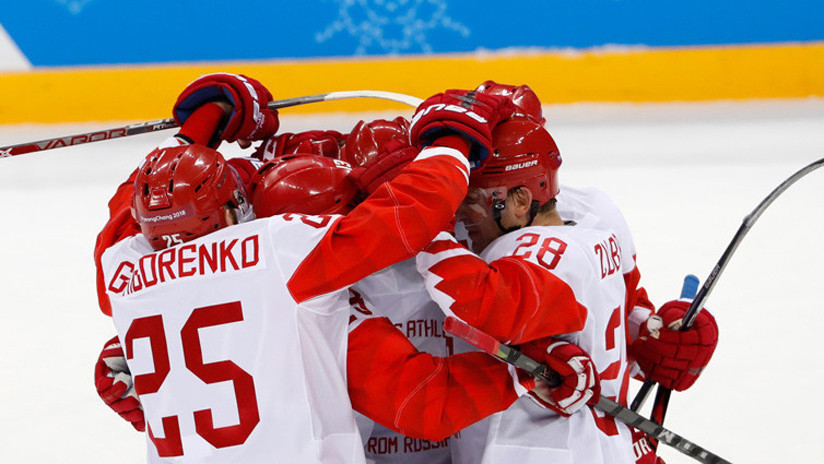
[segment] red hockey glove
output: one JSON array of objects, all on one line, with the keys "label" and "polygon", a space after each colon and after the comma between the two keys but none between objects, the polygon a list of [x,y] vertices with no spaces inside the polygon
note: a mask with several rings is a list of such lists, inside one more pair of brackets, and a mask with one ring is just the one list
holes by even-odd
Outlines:
[{"label": "red hockey glove", "polygon": [[411,122],[410,131],[410,139],[412,143],[424,147],[429,145],[438,138],[446,135],[459,134],[466,138],[471,144],[469,160],[475,162],[485,159],[492,150],[492,131],[499,122],[508,118],[515,112],[516,108],[508,98],[497,95],[491,95],[463,90],[449,90],[443,93],[435,95],[424,101],[418,108]]},{"label": "red hockey glove", "polygon": [[241,75],[222,73],[203,75],[188,85],[179,96],[173,108],[173,114],[176,122],[182,125],[197,108],[211,101],[227,101],[232,104],[233,108],[220,139],[232,142],[240,139],[248,141],[259,140],[275,134],[279,126],[278,111],[267,107],[272,98],[271,93],[257,80]]},{"label": "red hockey glove", "polygon": [[663,386],[678,391],[682,391],[688,388],[696,381],[704,367],[708,364],[718,342],[718,328],[714,317],[705,309],[699,313],[690,329],[684,332],[677,330],[691,302],[687,300],[666,302],[658,311],[657,315],[650,316],[646,324],[642,324],[638,339],[630,346],[630,352],[646,376]]},{"label": "red hockey glove", "polygon": [[419,152],[418,149],[400,141],[389,141],[384,147],[386,151],[380,154],[371,162],[363,166],[355,167],[350,175],[360,191],[365,196],[369,196],[382,184],[394,178],[400,171],[405,166],[413,160]]},{"label": "red hockey glove", "polygon": [[105,403],[133,426],[137,430],[143,432],[145,428],[144,414],[140,403],[137,397],[123,351],[118,338],[114,337],[106,343],[95,366],[95,385],[98,393]]},{"label": "red hockey glove", "polygon": [[521,346],[522,353],[546,365],[560,374],[563,380],[561,385],[552,389],[542,382],[535,382],[540,385],[529,392],[530,396],[541,405],[548,408],[565,417],[569,416],[588,403],[596,404],[600,397],[600,381],[594,364],[587,353],[576,345],[560,340],[552,338],[547,338],[527,343]]},{"label": "red hockey glove", "polygon": [[630,427],[633,443],[633,450],[637,464],[665,464],[664,460],[656,455],[656,451],[652,449],[649,439],[646,434],[634,428]]}]

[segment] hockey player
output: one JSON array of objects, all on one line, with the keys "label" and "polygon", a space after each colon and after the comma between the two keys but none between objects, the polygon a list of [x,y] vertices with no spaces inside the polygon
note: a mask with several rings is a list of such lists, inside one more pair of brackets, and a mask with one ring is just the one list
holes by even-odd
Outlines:
[{"label": "hockey player", "polygon": [[[633,244],[622,240],[626,231],[612,228],[612,224],[623,224],[623,219],[608,214],[619,214],[605,195],[595,192],[569,192],[580,198],[588,198],[590,203],[567,210],[564,218],[555,203],[560,199],[557,172],[561,162],[555,142],[541,124],[529,117],[515,117],[498,125],[493,134],[493,152],[470,177],[470,192],[458,211],[458,219],[465,225],[478,257],[457,246],[453,238],[444,233],[416,258],[433,298],[445,310],[465,319],[472,325],[505,326],[510,321],[522,321],[523,334],[513,340],[504,333],[491,334],[511,344],[533,339],[532,332],[542,325],[529,320],[531,312],[540,310],[544,300],[571,294],[585,314],[579,325],[552,333],[556,337],[578,345],[587,350],[599,370],[603,394],[625,404],[630,372],[626,321],[628,294],[625,269],[635,269]],[[584,408],[574,414],[549,413],[528,398],[520,398],[511,408],[463,431],[461,440],[454,441],[456,462],[506,463],[510,462],[635,463],[630,432],[625,425],[593,409]],[[694,380],[709,359],[717,340],[717,329],[711,315],[704,310],[701,323],[694,326],[689,337],[675,339],[673,330],[659,324],[650,331],[650,326],[643,323],[640,345],[632,345],[636,353],[647,352],[646,358],[682,365],[677,375]],[[521,288],[512,290],[533,294],[534,304],[513,307],[505,301],[484,298],[491,288],[500,285],[501,269],[515,266],[540,267],[550,278],[534,288]],[[669,322],[683,315],[685,303],[667,303],[659,312]],[[641,366],[654,380],[671,381],[675,372]],[[477,316],[503,321],[498,325],[476,320]],[[538,355],[534,344],[522,348],[527,354]],[[662,342],[653,347],[648,343],[656,337],[668,345],[664,351]],[[556,314],[566,310],[571,305],[557,305]]]},{"label": "hockey player", "polygon": [[[260,221],[242,222],[250,217],[242,182],[216,151],[197,145],[159,149],[148,156],[135,179],[134,209],[142,233],[118,242],[102,255],[102,265],[113,317],[146,415],[150,462],[177,457],[225,462],[270,460],[274,457],[299,462],[360,462],[364,457],[349,403],[343,368],[349,304],[346,286],[392,263],[413,256],[449,221],[463,194],[468,171],[464,154],[449,143],[463,144],[462,138],[442,136],[439,146],[422,152],[393,183],[345,217],[278,216]],[[431,118],[432,123],[457,130],[461,124],[478,124],[463,114],[443,113]],[[499,116],[495,107],[473,108],[494,123]],[[258,391],[282,392],[276,395],[257,396]]]},{"label": "hockey player", "polygon": [[[690,359],[697,353],[690,348],[696,341],[689,339],[701,331],[687,334],[671,330],[657,331],[656,327],[667,326],[680,319],[688,304],[681,302],[669,302],[656,314],[654,305],[649,301],[645,289],[639,286],[640,273],[636,264],[634,240],[623,215],[605,193],[595,188],[579,188],[566,185],[559,185],[560,193],[555,197],[556,209],[564,220],[577,221],[584,217],[595,218],[601,226],[615,231],[624,254],[632,258],[622,267],[626,289],[626,326],[629,332],[627,340],[629,359],[638,363],[630,369],[642,380],[645,374],[650,375],[666,387],[681,391],[689,387],[697,378],[698,366],[706,365],[709,359]],[[509,85],[486,81],[477,87],[476,91],[494,95],[506,96],[518,107],[520,115],[531,118],[541,126],[545,125],[541,104],[534,92],[526,85]],[[638,464],[652,464],[656,462],[656,457],[644,434],[632,428],[633,446]],[[510,136],[510,140],[499,140],[499,144],[510,145],[515,141]],[[712,351],[704,351],[704,356],[709,356]],[[649,338],[650,329],[656,336]],[[715,339],[706,343],[714,345]]]},{"label": "hockey player", "polygon": [[[300,258],[293,255],[283,261],[289,262],[294,274],[285,284],[297,306],[299,316],[301,306],[313,306],[317,312],[321,310],[310,297],[314,295],[321,295],[335,288],[350,283],[351,276],[342,276],[344,269],[357,276],[379,267],[380,263],[391,259],[374,252],[355,257],[355,262],[362,266],[356,271],[350,268],[331,268],[322,264],[338,257],[329,249],[345,250],[348,243],[355,243],[361,253],[363,245],[367,245],[376,238],[364,239],[352,240],[351,236],[339,237],[335,235],[343,230],[350,234],[364,228],[364,216],[381,210],[383,199],[393,192],[392,186],[388,186],[344,219],[326,216],[314,217],[287,215],[276,221],[269,221],[264,226],[255,222],[235,228],[228,228],[225,233],[222,227],[236,222],[241,218],[248,218],[248,203],[244,201],[242,190],[231,169],[224,164],[216,153],[196,146],[159,149],[142,167],[136,181],[135,201],[143,235],[117,244],[103,255],[103,264],[107,274],[103,282],[108,282],[108,296],[113,299],[115,320],[120,329],[121,337],[125,342],[127,358],[137,357],[138,353],[129,353],[134,349],[134,341],[148,337],[154,368],[153,372],[134,376],[136,388],[141,394],[141,398],[145,403],[147,395],[154,395],[169,374],[168,353],[164,351],[166,343],[182,346],[187,369],[208,384],[232,380],[234,385],[240,424],[222,427],[214,424],[209,409],[199,410],[193,413],[195,429],[182,432],[183,440],[177,440],[180,424],[177,416],[165,416],[162,422],[166,433],[164,438],[156,438],[149,426],[149,437],[156,447],[160,456],[192,451],[222,455],[216,451],[244,443],[243,450],[254,449],[246,444],[256,436],[252,434],[259,421],[263,429],[266,416],[257,406],[254,396],[254,389],[250,390],[250,383],[254,383],[256,369],[250,374],[229,361],[210,363],[205,363],[203,359],[205,344],[201,346],[198,329],[240,321],[238,311],[243,310],[232,303],[232,308],[216,305],[200,307],[191,314],[188,321],[184,323],[181,316],[174,318],[167,316],[177,321],[169,325],[183,324],[180,341],[176,344],[174,338],[158,337],[158,331],[163,332],[165,324],[159,322],[165,314],[137,317],[130,311],[122,314],[117,308],[140,308],[144,300],[163,301],[172,288],[187,287],[185,277],[196,276],[199,268],[201,274],[211,269],[205,276],[215,280],[216,266],[210,259],[215,259],[217,240],[221,245],[220,272],[225,272],[225,267],[231,267],[228,271],[245,269],[247,275],[256,272],[254,267],[260,265],[262,260],[279,262],[278,256],[270,254],[265,245],[267,240],[264,234],[269,229],[284,230],[279,234],[281,239],[292,229],[321,229],[313,234],[308,234],[309,244],[319,243],[313,252],[298,265]],[[187,175],[197,174],[196,166],[211,158],[225,171],[215,173],[218,177],[225,176],[231,181],[228,188],[220,190],[230,207],[216,208],[217,214],[210,215],[209,222],[203,224],[199,214],[193,218],[202,222],[194,222],[189,219],[195,211],[189,210],[190,203],[174,205],[178,198],[185,197],[188,189],[198,188],[187,184]],[[464,150],[463,143],[448,134],[457,130],[444,120],[452,121],[457,114],[434,114],[427,119],[444,137],[438,137],[439,141],[453,139]],[[161,395],[152,398],[157,406],[147,406],[150,424],[153,412],[159,417],[158,409],[167,408],[177,410],[187,408],[169,402],[169,397],[175,397],[168,386]],[[350,441],[344,436],[329,438],[324,444],[323,437],[316,437],[321,439],[316,445],[322,450],[346,453],[351,451]],[[314,271],[323,270],[332,272],[332,281],[306,282],[299,278],[308,273],[307,269]],[[319,415],[336,416],[330,428],[341,427],[346,435],[346,421],[343,415],[324,410],[315,412]],[[413,179],[416,171],[414,165],[426,162],[418,161],[404,171],[409,174],[399,176],[393,185],[407,186],[402,180]],[[309,334],[316,325],[312,315],[303,320],[297,315],[298,326],[303,327],[303,333]],[[429,156],[450,158],[452,154],[441,155],[442,148],[424,150],[420,156],[425,158]],[[332,385],[336,384],[333,363],[328,358],[325,363],[327,368],[326,375]],[[193,304],[199,304],[213,292],[204,290],[203,294],[192,296]],[[298,391],[310,398],[320,394],[307,387]],[[227,319],[213,318],[224,310],[235,313]],[[246,238],[241,240],[237,236],[246,229],[255,229],[253,235],[245,234]],[[331,295],[323,296],[324,300],[340,300],[339,291]],[[195,433],[211,444],[213,448],[206,447],[195,438]],[[200,239],[205,227],[212,231],[213,224],[218,231],[206,235]],[[389,224],[387,236],[397,233],[394,224]],[[231,249],[239,239],[240,245],[236,252],[237,256],[231,255]],[[196,255],[183,256],[184,250],[199,250]],[[323,350],[313,351],[313,359],[322,358]],[[234,449],[233,457],[242,456],[245,451]],[[411,197],[405,197],[414,210],[416,204]],[[399,212],[394,200],[388,210]],[[198,243],[183,245],[194,239],[199,239],[199,248],[194,248]],[[190,231],[181,231],[177,228],[182,222]],[[204,242],[213,243],[211,256],[208,252],[208,246]],[[434,219],[422,219],[423,224],[430,225]],[[170,379],[170,383],[174,385],[186,381]],[[180,416],[185,424],[191,424],[184,414]],[[147,245],[158,251],[145,255],[141,252],[151,252]],[[149,312],[155,312],[152,306],[141,310]],[[477,128],[473,128],[472,136],[477,137]],[[202,396],[206,397],[207,389],[201,389]],[[195,286],[199,278],[189,280]],[[323,434],[324,430],[314,430],[316,434]],[[324,422],[323,418],[315,417],[316,421]],[[335,264],[342,266],[342,262],[336,259]],[[119,260],[121,255],[131,259]],[[208,181],[199,186],[210,186]],[[409,252],[409,241],[404,248]],[[255,451],[249,451],[249,456],[254,456]],[[150,287],[158,285],[153,293]],[[484,132],[489,132],[488,128],[480,128]],[[333,395],[336,399],[340,400],[338,393]],[[201,207],[204,196],[200,194]],[[278,242],[270,245],[276,249]],[[431,193],[421,196],[427,199]],[[449,96],[444,96],[445,101],[449,101]],[[207,240],[214,235],[218,235],[212,240]],[[300,243],[300,239],[292,238],[296,242]],[[333,320],[332,316],[322,319]],[[369,225],[376,225],[374,219]],[[408,234],[399,233],[402,238]],[[168,183],[176,179],[180,182]],[[256,306],[252,304],[252,314]],[[223,245],[228,251],[225,255]],[[216,206],[223,205],[222,200]],[[323,256],[323,260],[314,258]],[[252,411],[252,406],[259,410]],[[393,255],[401,253],[396,250]],[[242,387],[243,394],[238,393]],[[195,274],[190,273],[194,268]]]},{"label": "hockey player", "polygon": [[[383,450],[377,460],[385,462],[388,451],[405,458],[431,458],[439,453],[448,463],[448,448],[437,441],[473,422],[512,403],[518,395],[532,386],[532,380],[523,376],[518,380],[511,368],[482,353],[468,353],[447,357],[418,352],[403,333],[386,318],[373,314],[360,292],[385,288],[386,276],[392,276],[390,283],[401,284],[404,270],[411,266],[414,274],[414,261],[409,260],[394,274],[382,271],[355,284],[350,291],[351,316],[347,362],[350,395],[355,409],[390,424],[386,431],[401,430],[411,436],[383,434],[371,437],[365,450]],[[252,180],[252,204],[257,212],[276,214],[292,211],[319,216],[347,211],[346,199],[355,196],[347,175],[349,169],[345,163],[313,155],[285,156],[266,164]],[[130,377],[119,341],[115,338],[108,342],[96,365],[96,383],[101,395],[111,407],[141,431],[145,426],[142,410],[133,390],[129,394]],[[421,313],[409,304],[410,297],[422,293],[431,309],[436,311],[423,288],[413,291],[402,286],[392,295],[410,311]],[[419,324],[421,333],[418,341],[440,328]],[[388,295],[377,294],[376,299],[384,305]],[[557,365],[560,359],[544,359]],[[436,440],[433,444],[421,437]]]},{"label": "hockey player", "polygon": [[[695,381],[694,367],[700,365],[705,365],[708,359],[685,360],[692,355],[690,336],[669,330],[657,334],[659,338],[646,336],[650,329],[662,325],[660,316],[654,315],[654,307],[647,297],[644,289],[638,286],[640,275],[635,264],[635,250],[631,234],[620,212],[604,193],[592,188],[583,189],[564,186],[556,198],[558,212],[566,219],[572,221],[587,217],[591,223],[614,230],[628,258],[621,270],[626,289],[625,316],[629,319],[626,325],[633,337],[626,342],[636,341],[630,348],[630,354],[635,354],[647,371],[664,384],[681,391]],[[374,301],[384,297],[388,303],[379,301],[376,306],[381,314],[388,316],[399,326],[407,328],[407,335],[420,348],[433,353],[452,353],[457,345],[460,353],[462,343],[451,339],[448,335],[430,329],[430,337],[415,328],[422,326],[438,327],[443,315],[431,308],[432,303],[415,292],[415,278],[403,272],[393,279],[391,270],[402,268],[402,262],[378,274],[390,278],[382,284],[376,279],[367,279],[359,285],[372,285],[365,293]],[[381,145],[387,145],[396,149],[394,153],[383,155],[383,161],[403,163],[405,146],[401,143],[409,124],[400,118],[392,121],[361,122],[346,139],[340,156],[356,165],[377,160]],[[475,91],[508,97],[518,108],[517,112],[543,125],[544,120],[539,99],[527,85],[513,86],[488,81],[480,85]],[[372,451],[374,458],[388,462],[399,453],[398,448],[390,445],[405,439],[378,425],[366,453]],[[636,431],[634,449],[639,462],[655,461],[654,453],[642,451],[651,449],[644,446],[646,438]],[[671,302],[662,309],[668,323],[677,320],[684,304]],[[437,453],[444,454],[444,442],[417,452],[414,456],[426,455],[430,462]],[[360,184],[372,187],[391,177],[390,173],[380,178],[373,174]],[[510,145],[515,141],[514,134],[503,133],[497,144]],[[399,458],[406,461],[416,458],[408,454]],[[665,357],[660,353],[674,353]],[[397,301],[405,304],[391,304]],[[648,343],[655,345],[643,347]]]}]

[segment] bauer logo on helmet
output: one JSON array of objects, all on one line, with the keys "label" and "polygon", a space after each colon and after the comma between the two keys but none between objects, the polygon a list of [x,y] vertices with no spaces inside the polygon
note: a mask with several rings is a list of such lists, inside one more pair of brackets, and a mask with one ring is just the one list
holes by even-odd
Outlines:
[{"label": "bauer logo on helmet", "polygon": [[515,170],[522,169],[538,165],[538,160],[531,160],[533,161],[529,161],[510,165],[506,166],[505,171],[511,171]]}]

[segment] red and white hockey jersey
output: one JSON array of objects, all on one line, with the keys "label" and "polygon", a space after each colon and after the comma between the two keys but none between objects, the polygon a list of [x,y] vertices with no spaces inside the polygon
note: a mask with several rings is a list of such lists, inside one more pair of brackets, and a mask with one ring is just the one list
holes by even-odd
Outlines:
[{"label": "red and white hockey jersey", "polygon": [[[443,331],[443,312],[431,299],[425,288],[422,276],[416,271],[414,258],[393,265],[360,281],[350,289],[353,312],[349,338],[349,391],[355,409],[378,421],[374,422],[366,417],[359,417],[367,460],[375,463],[434,464],[451,462],[449,445],[455,433],[470,424],[509,406],[532,385],[531,379],[518,379],[514,368],[483,353],[472,352],[459,341]],[[453,356],[456,346],[463,354]]]},{"label": "red and white hockey jersey", "polygon": [[[605,195],[595,190],[562,189],[568,196],[559,198],[559,212],[574,225],[527,227],[501,237],[490,244],[479,259],[443,234],[417,258],[419,270],[424,274],[431,294],[446,312],[454,314],[505,341],[519,343],[551,335],[576,343],[590,354],[599,370],[603,394],[625,403],[629,376],[626,352],[626,306],[646,302],[645,292],[637,287],[637,271],[634,261],[634,246],[622,216]],[[588,462],[634,463],[629,429],[592,408],[585,408],[566,419],[542,408],[527,398],[521,398],[509,409],[463,431],[460,439],[452,443],[454,463]],[[522,276],[531,276],[530,285],[512,283],[504,274],[514,274],[520,266]],[[500,297],[502,287],[509,290],[511,301]],[[624,225],[617,232],[611,228],[612,224]]]},{"label": "red and white hockey jersey", "polygon": [[466,192],[468,165],[462,153],[451,149],[435,147],[424,150],[401,174],[346,217],[287,215],[268,218],[223,229],[196,240],[155,252],[140,234],[125,238],[104,252],[101,259],[104,283],[114,319],[145,412],[150,462],[364,462],[364,455],[348,397],[345,366],[350,305],[347,286],[383,267],[415,255],[449,220]]}]

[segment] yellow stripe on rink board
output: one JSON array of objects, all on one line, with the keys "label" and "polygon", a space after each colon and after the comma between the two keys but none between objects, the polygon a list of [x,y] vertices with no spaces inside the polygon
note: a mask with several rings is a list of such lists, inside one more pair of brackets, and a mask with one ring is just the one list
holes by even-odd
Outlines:
[{"label": "yellow stripe on rink board", "polygon": [[[143,121],[170,117],[173,101],[185,85],[200,75],[212,72],[236,72],[255,77],[266,85],[277,99],[343,90],[386,90],[424,97],[448,88],[470,88],[489,78],[504,83],[529,83],[545,104],[587,101],[628,102],[692,101],[726,99],[795,98],[824,95],[824,42],[746,46],[603,50],[556,52],[493,53],[389,58],[303,61],[232,62],[126,67],[67,68],[0,74],[0,124],[32,122],[42,123],[96,121]],[[283,110],[290,112],[319,112],[406,109],[401,104],[369,99],[356,99],[315,104]]]}]

